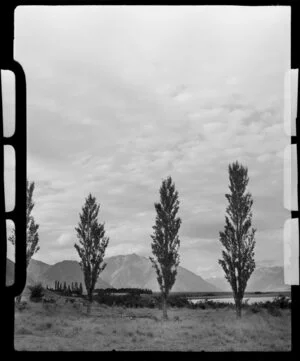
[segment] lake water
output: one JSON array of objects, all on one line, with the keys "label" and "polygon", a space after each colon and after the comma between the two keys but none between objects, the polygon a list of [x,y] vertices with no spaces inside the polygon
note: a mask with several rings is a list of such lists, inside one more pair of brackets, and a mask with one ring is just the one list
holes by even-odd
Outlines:
[{"label": "lake water", "polygon": [[[234,302],[234,298],[227,297],[229,298],[191,298],[187,299],[192,303],[194,304],[196,303],[208,301],[218,302],[229,303],[233,304]],[[268,301],[272,302],[275,297],[269,296],[265,297],[246,297],[243,299],[243,303],[248,302],[248,304],[252,304],[257,302],[257,303],[261,302],[263,303]]]}]

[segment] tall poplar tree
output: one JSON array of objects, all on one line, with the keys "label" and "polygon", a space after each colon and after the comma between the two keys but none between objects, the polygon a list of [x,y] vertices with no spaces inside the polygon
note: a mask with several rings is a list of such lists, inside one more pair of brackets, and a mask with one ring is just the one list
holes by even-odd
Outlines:
[{"label": "tall poplar tree", "polygon": [[237,162],[229,164],[229,176],[230,186],[229,184],[230,194],[225,195],[229,203],[226,211],[224,231],[219,233],[219,239],[225,249],[222,252],[223,259],[218,261],[225,273],[225,278],[230,284],[232,289],[235,302],[237,317],[241,317],[242,302],[247,283],[251,275],[255,268],[254,254],[255,240],[255,229],[251,228],[252,224],[252,213],[251,209],[253,204],[253,200],[251,195],[246,189],[249,181],[247,168]]},{"label": "tall poplar tree", "polygon": [[157,213],[155,225],[151,228],[155,231],[151,237],[153,241],[151,245],[154,257],[149,257],[157,274],[157,279],[161,292],[163,316],[164,319],[168,319],[167,310],[167,301],[169,293],[175,282],[177,273],[177,268],[179,264],[179,254],[178,252],[180,244],[178,233],[181,223],[181,219],[177,215],[179,208],[178,192],[175,189],[175,185],[170,176],[165,180],[163,180],[160,190],[160,203],[155,203],[155,208]]},{"label": "tall poplar tree", "polygon": [[[33,194],[35,187],[35,183],[27,181],[27,189],[26,212],[26,267],[28,268],[31,259],[34,254],[39,251],[40,247],[38,245],[39,240],[39,236],[38,231],[39,225],[35,223],[35,220],[32,214],[33,209],[35,204],[33,201]],[[16,238],[15,229],[13,229],[12,233],[9,237],[9,241],[15,246]],[[16,301],[20,303],[22,295],[21,293],[20,295],[16,297]]]},{"label": "tall poplar tree", "polygon": [[109,238],[105,236],[104,224],[99,223],[97,219],[100,207],[100,204],[96,204],[96,198],[89,194],[85,201],[85,204],[82,209],[82,213],[80,215],[80,221],[78,225],[75,229],[77,233],[77,237],[79,241],[79,245],[75,243],[74,246],[81,260],[80,265],[84,275],[84,279],[89,301],[92,303],[93,297],[93,292],[100,273],[105,269],[106,265],[103,261],[105,251],[109,241]]}]

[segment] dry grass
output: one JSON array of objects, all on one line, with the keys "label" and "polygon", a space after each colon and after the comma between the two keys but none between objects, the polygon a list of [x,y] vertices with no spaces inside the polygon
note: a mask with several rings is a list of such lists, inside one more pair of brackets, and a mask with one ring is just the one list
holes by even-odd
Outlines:
[{"label": "dry grass", "polygon": [[78,351],[84,350],[95,351],[108,350],[131,351],[135,350],[150,351],[202,351],[291,351],[291,318],[289,310],[281,310],[280,316],[274,317],[264,310],[254,314],[249,311],[245,311],[241,320],[237,320],[233,309],[217,309],[194,310],[181,308],[169,310],[169,321],[163,322],[161,318],[161,311],[157,309],[128,309],[120,307],[102,307],[98,305],[93,305],[91,314],[87,315],[84,310],[80,311],[72,305],[61,305],[56,308],[46,308],[41,304],[29,303],[26,309],[20,311],[16,310],[15,335],[15,349],[20,350],[41,350]]}]

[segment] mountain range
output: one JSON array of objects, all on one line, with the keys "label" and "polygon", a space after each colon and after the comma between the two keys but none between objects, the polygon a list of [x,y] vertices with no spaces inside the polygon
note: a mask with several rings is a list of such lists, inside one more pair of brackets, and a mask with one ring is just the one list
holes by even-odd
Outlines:
[{"label": "mountain range", "polygon": [[[156,274],[149,259],[135,254],[119,255],[104,259],[107,266],[100,275],[95,288],[148,288],[155,292],[159,291]],[[37,282],[42,282],[43,285],[53,287],[55,281],[70,283],[74,282],[82,283],[84,290],[85,288],[83,274],[78,261],[66,260],[50,265],[32,258],[27,271],[27,285],[31,285]],[[230,291],[230,284],[223,278],[212,278],[204,279],[200,276],[180,266],[177,271],[176,281],[172,289],[173,292],[207,292]],[[258,267],[253,273],[248,283],[246,291],[250,292],[259,291],[263,292],[276,291],[289,291],[291,287],[284,284],[284,274],[283,267],[276,266],[274,267]],[[7,284],[13,283],[14,264],[11,260],[7,259],[7,271],[6,278]]]},{"label": "mountain range", "polygon": [[[275,292],[290,291],[290,286],[284,283],[284,268],[279,266],[272,266],[270,267],[257,267],[254,271],[249,280],[247,285],[246,292],[253,292],[257,291],[264,292]],[[223,277],[219,277],[215,278],[210,278],[204,279],[208,282],[214,285],[223,291],[231,291],[231,288],[227,280]]]},{"label": "mountain range", "polygon": [[[135,254],[121,255],[103,259],[107,266],[99,277],[95,288],[148,288],[155,292],[159,290],[155,272],[149,259]],[[40,282],[45,286],[54,287],[55,281],[70,283],[74,282],[82,283],[84,290],[85,288],[83,274],[78,261],[65,260],[52,265],[33,259],[31,259],[27,272],[27,285],[32,285],[33,283]],[[216,292],[221,290],[207,282],[201,277],[179,266],[177,272],[176,282],[171,290],[175,292]],[[13,262],[8,259],[7,284],[12,283],[13,275]]]}]

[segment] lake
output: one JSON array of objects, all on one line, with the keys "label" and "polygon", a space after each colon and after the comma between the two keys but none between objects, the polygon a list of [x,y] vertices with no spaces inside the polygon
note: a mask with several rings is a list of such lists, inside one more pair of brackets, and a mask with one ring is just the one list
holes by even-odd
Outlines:
[{"label": "lake", "polygon": [[[234,298],[230,297],[226,298],[188,298],[189,301],[194,304],[196,303],[208,301],[218,302],[229,303],[233,304],[234,302]],[[244,297],[243,302],[244,304],[247,300],[248,304],[259,303],[263,303],[268,301],[272,302],[273,301],[275,297],[273,296],[269,296],[265,297]]]}]

